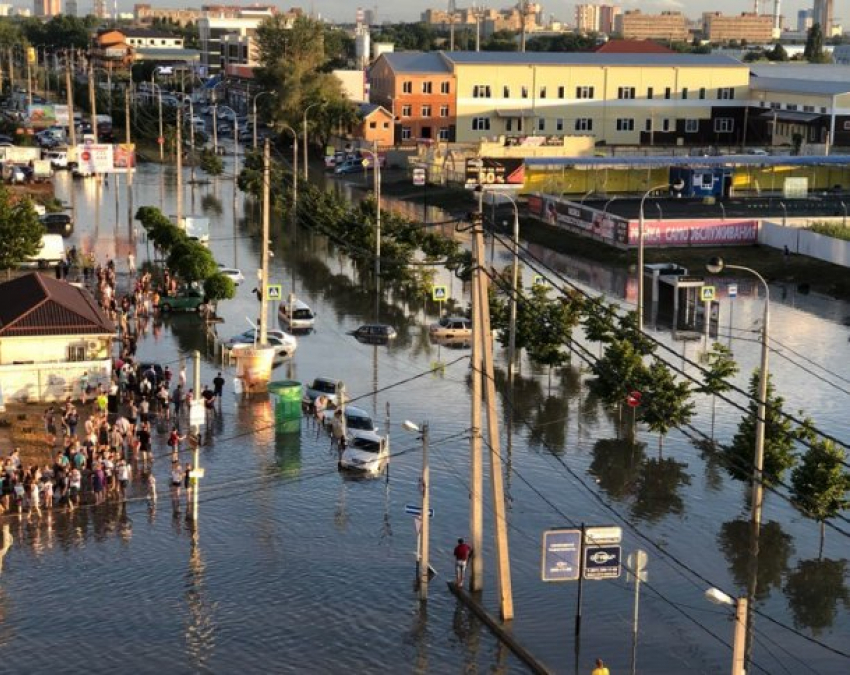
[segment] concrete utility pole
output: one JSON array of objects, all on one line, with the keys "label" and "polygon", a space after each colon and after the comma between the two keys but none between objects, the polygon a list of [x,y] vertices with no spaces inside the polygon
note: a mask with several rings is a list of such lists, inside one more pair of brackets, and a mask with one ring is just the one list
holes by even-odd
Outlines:
[{"label": "concrete utility pole", "polygon": [[421,558],[419,584],[419,596],[421,601],[427,601],[430,566],[429,561],[430,527],[430,472],[428,451],[429,433],[428,422],[422,424],[420,428],[422,443],[422,473],[421,477],[422,485],[421,511],[422,515],[421,536]]},{"label": "concrete utility pole", "polygon": [[89,88],[90,108],[91,118],[92,134],[94,138],[94,143],[97,144],[98,142],[97,116],[94,77],[94,72],[91,66],[89,68]]},{"label": "concrete utility pole", "polygon": [[[131,132],[130,101],[130,87],[125,88],[125,143],[128,147],[127,148],[128,154],[131,150],[129,146],[132,145]],[[134,170],[134,167],[130,166],[129,165],[127,173],[127,183],[128,187],[132,186]]]},{"label": "concrete utility pole", "polygon": [[265,346],[267,342],[267,329],[268,325],[267,312],[267,299],[266,295],[268,283],[268,254],[270,230],[270,143],[268,138],[264,139],[263,162],[262,211],[262,240],[261,273],[261,284],[260,293],[262,300],[262,304],[260,316],[260,333],[258,342],[260,346]]},{"label": "concrete utility pole", "polygon": [[[476,241],[475,252],[475,266],[478,277],[477,291],[479,300],[478,325],[472,336],[481,343],[479,352],[481,359],[481,365],[473,363],[473,377],[482,377],[487,414],[490,464],[490,476],[495,538],[496,572],[501,617],[503,621],[511,621],[514,616],[512,589],[504,493],[502,460],[496,406],[496,399],[492,344],[492,336],[488,298],[488,278],[483,272],[485,248],[483,234],[483,227],[477,225],[472,233]],[[476,550],[476,557],[480,554]]]},{"label": "concrete utility pole", "polygon": [[[196,426],[191,430],[195,434],[194,453],[194,477],[192,478],[193,492],[192,518],[194,523],[198,523],[198,515],[200,468],[199,460],[200,446],[200,427]],[[195,395],[192,402],[193,406],[200,404],[203,405],[200,400],[200,352],[196,349],[193,353],[193,373],[194,391]]]},{"label": "concrete utility pole", "polygon": [[[483,474],[482,468],[481,405],[482,398],[481,381],[478,370],[481,360],[481,345],[477,337],[480,330],[480,296],[477,291],[481,272],[477,265],[473,267],[471,299],[472,308],[473,336],[471,348],[472,381],[471,404],[470,471],[470,535],[473,552],[470,574],[470,591],[480,591],[483,587]],[[473,228],[481,228],[483,221],[483,191],[479,191],[478,212],[473,214]],[[483,251],[477,251],[478,239],[474,235],[472,241],[474,262],[483,257]]]},{"label": "concrete utility pole", "polygon": [[282,123],[281,127],[287,130],[293,135],[293,152],[292,169],[293,187],[292,191],[293,197],[293,216],[295,216],[297,209],[298,187],[298,133],[290,126]]},{"label": "concrete utility pole", "polygon": [[176,173],[177,183],[176,210],[177,226],[182,228],[183,224],[183,184],[182,171],[183,167],[182,160],[182,106],[178,104],[176,116]]},{"label": "concrete utility pole", "polygon": [[69,138],[71,147],[76,151],[76,134],[74,112],[73,89],[72,74],[73,60],[73,52],[69,50],[66,54],[65,69],[66,91],[66,100],[68,109],[69,129]]}]

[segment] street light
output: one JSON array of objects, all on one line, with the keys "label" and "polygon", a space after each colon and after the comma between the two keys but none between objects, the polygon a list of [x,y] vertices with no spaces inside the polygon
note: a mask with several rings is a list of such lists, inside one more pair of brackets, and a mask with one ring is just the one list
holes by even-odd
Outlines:
[{"label": "street light", "polygon": [[782,224],[784,228],[785,227],[787,223],[787,208],[785,203],[781,201],[779,203],[783,210],[783,220]]},{"label": "street light", "polygon": [[407,420],[401,425],[406,431],[419,434],[422,442],[422,449],[421,500],[421,516],[422,520],[419,545],[419,562],[417,572],[419,587],[419,597],[422,602],[427,601],[428,584],[430,567],[429,563],[430,507],[430,495],[428,449],[428,437],[429,429],[427,421],[419,425]]},{"label": "street light", "polygon": [[843,227],[847,227],[847,206],[844,201],[840,201],[840,206],[841,204],[844,213],[843,222]]},{"label": "street light", "polygon": [[735,625],[733,646],[732,675],[745,675],[745,650],[748,601],[746,597],[734,598],[716,588],[709,588],[705,593],[705,597],[714,604],[735,607]]},{"label": "street light", "polygon": [[[275,92],[266,91],[262,91],[253,96],[252,110],[253,114],[253,149],[257,150],[257,122],[258,118],[257,105],[257,99],[263,95],[267,95],[276,96]],[[296,146],[297,144],[297,135],[296,137]]]},{"label": "street light", "polygon": [[638,329],[641,333],[643,329],[644,287],[644,203],[648,196],[652,193],[663,189],[679,191],[684,188],[684,181],[679,181],[674,184],[666,183],[658,185],[647,190],[640,200],[639,214],[638,249],[638,290],[637,309]]},{"label": "street light", "polygon": [[508,194],[502,193],[500,195],[509,200],[513,208],[514,214],[512,247],[513,245],[512,282],[512,289],[510,301],[509,328],[509,352],[508,371],[509,381],[513,382],[513,377],[515,353],[517,309],[518,265],[519,243],[519,229],[518,206],[514,198]]},{"label": "street light", "polygon": [[[293,216],[295,216],[297,209],[298,185],[298,136],[296,131],[290,126],[286,124],[281,124],[282,128],[290,132],[293,136],[293,169],[292,173],[293,177]],[[255,141],[256,143],[256,114],[255,116],[255,128],[254,126]]]},{"label": "street light", "polygon": [[303,116],[303,124],[302,128],[303,140],[303,176],[305,183],[308,181],[308,130],[307,126],[308,120],[308,111],[314,107],[323,105],[323,102],[317,102],[307,106],[304,111]]},{"label": "street light", "polygon": [[[360,152],[370,155],[374,164],[374,190],[376,201],[376,248],[375,263],[376,289],[381,272],[381,266],[380,262],[381,252],[381,173],[380,160],[377,151],[377,143],[375,143],[371,151],[364,148],[360,148]],[[305,144],[306,142],[306,125],[305,127]],[[306,163],[305,165],[305,179],[306,177]],[[306,161],[306,148],[305,150],[305,163]]]},{"label": "street light", "polygon": [[763,493],[762,476],[764,460],[764,448],[767,393],[769,377],[768,366],[769,342],[769,313],[770,297],[768,283],[758,272],[748,267],[726,264],[721,257],[713,257],[706,265],[706,270],[712,274],[719,274],[725,269],[741,270],[754,275],[761,283],[765,293],[761,346],[761,359],[758,400],[753,478],[752,501],[752,521],[757,530],[760,526]]}]

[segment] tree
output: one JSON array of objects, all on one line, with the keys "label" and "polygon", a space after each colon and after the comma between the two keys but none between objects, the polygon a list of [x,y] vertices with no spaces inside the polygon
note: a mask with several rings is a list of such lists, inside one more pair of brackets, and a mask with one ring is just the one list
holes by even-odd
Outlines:
[{"label": "tree", "polygon": [[[785,574],[789,566],[789,560],[794,553],[793,538],[783,530],[781,524],[775,521],[771,521],[762,524],[759,536],[759,551],[755,568],[755,600],[764,601],[769,595],[772,588],[781,588]],[[750,520],[736,519],[722,524],[717,536],[719,546],[728,562],[730,572],[737,586],[745,589],[749,586],[753,571],[752,538],[752,524]]]},{"label": "tree", "polygon": [[803,55],[805,59],[812,63],[827,63],[831,62],[831,57],[823,51],[824,39],[822,27],[818,22],[809,29]]},{"label": "tree", "polygon": [[687,382],[677,382],[668,366],[656,358],[648,369],[648,376],[641,402],[640,413],[641,420],[646,423],[650,430],[659,434],[659,455],[662,448],[663,438],[671,429],[688,423],[693,416],[694,404],[689,401],[690,389]]},{"label": "tree", "polygon": [[42,236],[45,232],[44,227],[37,215],[29,198],[15,198],[4,188],[0,186],[0,269],[9,270],[28,258],[35,256],[40,251]]},{"label": "tree", "polygon": [[223,162],[220,156],[219,156],[212,150],[206,148],[201,152],[200,161],[200,168],[209,175],[213,176],[217,176],[223,173]]},{"label": "tree", "polygon": [[218,271],[217,265],[210,251],[199,242],[186,239],[179,242],[172,248],[167,261],[170,268],[182,279],[187,282],[206,280]]},{"label": "tree", "polygon": [[[762,480],[764,485],[768,486],[781,479],[783,474],[796,463],[793,451],[795,436],[790,420],[784,415],[783,408],[784,399],[776,394],[772,382],[772,378],[768,378],[765,422],[763,471]],[[753,477],[755,438],[755,432],[758,409],[759,381],[759,370],[756,368],[751,378],[749,388],[750,401],[748,407],[748,411],[741,420],[731,445],[724,448],[724,458],[727,470],[734,479],[750,483]]]},{"label": "tree", "polygon": [[781,44],[777,42],[771,50],[766,53],[767,58],[771,61],[783,62],[787,62],[789,59],[788,53],[785,49]]},{"label": "tree", "polygon": [[204,293],[208,300],[214,303],[220,300],[231,299],[235,296],[235,284],[230,278],[218,272],[204,280]]},{"label": "tree", "polygon": [[716,396],[728,392],[732,385],[728,380],[738,374],[739,368],[732,356],[731,350],[720,343],[714,342],[710,351],[705,354],[705,359],[707,363],[703,384],[696,388],[697,392],[712,396],[711,438],[714,439],[714,432],[716,412]]},{"label": "tree", "polygon": [[808,627],[817,637],[822,630],[830,628],[835,620],[839,600],[846,609],[850,609],[850,597],[845,580],[847,576],[847,560],[821,560],[800,560],[795,570],[788,575],[784,590],[793,614],[795,627]]},{"label": "tree", "polygon": [[596,378],[590,381],[590,387],[591,391],[609,405],[621,406],[630,390],[642,390],[648,378],[648,373],[641,356],[630,342],[622,340],[614,340],[606,348],[602,358],[596,361],[591,367]]},{"label": "tree", "polygon": [[572,294],[549,300],[548,295],[549,289],[546,285],[537,284],[532,287],[532,303],[531,312],[534,322],[531,342],[528,346],[528,355],[532,361],[549,367],[549,384],[551,389],[551,369],[566,364],[569,360],[569,352],[563,349],[564,345],[570,341],[573,329],[578,325],[582,303],[579,294]]},{"label": "tree", "polygon": [[819,438],[811,441],[809,448],[798,465],[791,474],[792,502],[797,509],[820,524],[820,535],[819,560],[822,556],[825,535],[825,521],[835,516],[850,505],[848,494],[850,490],[850,475],[844,470],[845,452],[828,439]]}]

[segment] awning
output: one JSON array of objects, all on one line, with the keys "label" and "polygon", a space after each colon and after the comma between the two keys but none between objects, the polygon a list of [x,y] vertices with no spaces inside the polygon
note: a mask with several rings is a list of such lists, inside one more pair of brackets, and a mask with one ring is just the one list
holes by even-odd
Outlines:
[{"label": "awning", "polygon": [[778,121],[787,122],[810,123],[821,119],[822,115],[815,113],[809,113],[793,111],[788,111],[770,110],[763,113],[758,117],[771,120],[775,119]]},{"label": "awning", "polygon": [[497,109],[495,112],[497,117],[504,118],[529,118],[534,117],[534,112],[529,109],[505,109],[501,110]]}]

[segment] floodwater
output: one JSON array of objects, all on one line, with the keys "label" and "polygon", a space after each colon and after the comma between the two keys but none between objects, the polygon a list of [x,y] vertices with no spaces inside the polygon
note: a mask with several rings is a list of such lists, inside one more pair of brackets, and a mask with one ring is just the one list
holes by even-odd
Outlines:
[{"label": "floodwater", "polygon": [[[469,352],[430,345],[426,332],[438,308],[407,304],[388,288],[377,309],[381,321],[394,324],[400,336],[389,348],[359,344],[345,332],[375,319],[376,297],[340,248],[307,229],[274,224],[272,278],[307,302],[318,314],[315,333],[301,337],[293,362],[279,367],[280,379],[338,378],[391,436],[393,458],[388,479],[355,480],[339,475],[329,441],[304,419],[300,434],[275,434],[268,400],[239,401],[228,391],[220,413],[205,428],[199,528],[187,524],[183,503],[175,514],[167,491],[168,459],[154,463],[161,494],[154,508],[143,499],[31,522],[10,521],[15,543],[5,558],[0,585],[0,635],[5,670],[45,671],[60,654],[64,670],[156,672],[523,672],[524,667],[458,604],[444,584],[452,575],[451,549],[457,537],[468,535]],[[614,673],[631,672],[633,585],[621,579],[585,583],[580,651],[573,637],[578,585],[540,582],[540,543],[543,530],[580,524],[623,526],[623,551],[647,550],[649,583],[642,585],[636,673],[715,673],[729,670],[733,626],[728,609],[708,604],[703,595],[709,584],[743,596],[748,583],[748,494],[681,433],[671,432],[659,455],[657,437],[640,430],[635,446],[617,438],[616,415],[589,398],[580,362],[554,375],[523,362],[510,404],[504,385],[504,352],[497,349],[497,374],[515,606],[514,632],[532,653],[559,673],[588,673],[596,656],[604,658]],[[850,619],[846,536],[829,530],[822,559],[818,558],[818,528],[775,494],[766,497],[756,609],[791,630],[756,615],[752,671],[846,673],[848,660],[811,640],[846,651]],[[829,432],[845,438],[850,371],[846,304],[774,287],[772,372],[789,411],[803,409]],[[259,219],[224,178],[185,192],[183,211],[212,217],[211,247],[220,263],[240,267],[247,277],[235,299],[221,304],[220,337],[242,332],[259,312],[252,290],[260,253]],[[57,191],[77,208],[76,244],[122,260],[133,245],[141,262],[148,255],[144,240],[134,242],[123,178],[103,186],[62,177]],[[432,562],[438,573],[423,611],[413,590],[415,531],[404,505],[419,502],[420,440],[400,428],[405,419],[431,426]],[[139,357],[172,365],[196,348],[203,353],[202,380],[209,383],[220,367],[213,341],[193,314],[166,317],[140,342]],[[762,305],[743,278],[738,299],[721,301],[721,341],[730,340],[728,307],[734,302],[731,345],[742,367],[741,386],[758,360],[757,332]],[[535,249],[550,267],[579,281],[583,288],[628,303],[632,283],[621,272]],[[134,180],[132,209],[147,203],[175,212],[173,168],[142,167]],[[677,341],[660,328],[653,333],[673,350],[666,357],[691,372],[699,341]],[[495,612],[490,501],[485,506],[485,603]],[[730,441],[741,412],[719,402],[714,435]],[[711,402],[698,397],[694,426],[709,433]],[[455,279],[449,293],[465,306],[467,290]],[[496,264],[508,264],[507,253],[495,246]],[[527,264],[522,272],[528,284],[535,271]]]}]

